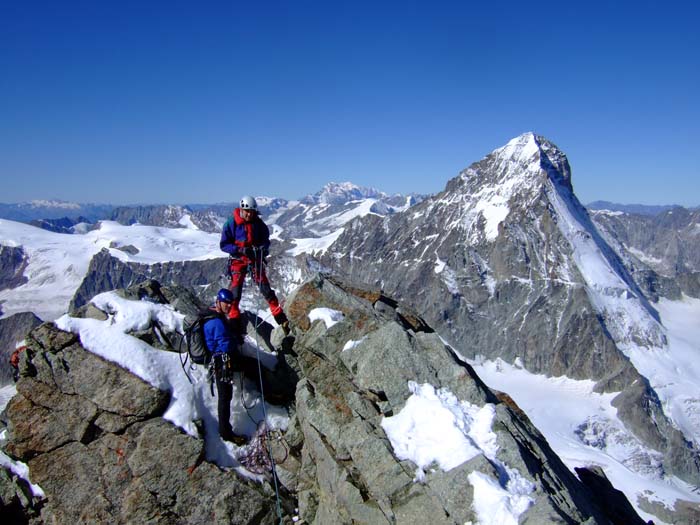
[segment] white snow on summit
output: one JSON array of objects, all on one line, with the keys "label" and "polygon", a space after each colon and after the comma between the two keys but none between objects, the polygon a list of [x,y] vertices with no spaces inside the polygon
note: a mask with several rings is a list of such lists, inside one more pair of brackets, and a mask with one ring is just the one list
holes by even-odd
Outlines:
[{"label": "white snow on summit", "polygon": [[456,209],[451,222],[445,225],[446,231],[459,226],[466,231],[469,242],[475,244],[482,240],[482,231],[486,241],[494,241],[498,235],[499,224],[511,213],[509,203],[515,194],[523,195],[526,200],[537,197],[536,188],[536,178],[541,176],[539,157],[540,152],[534,133],[527,133],[512,140],[504,147],[494,150],[489,156],[490,161],[489,172],[496,175],[493,180],[483,180],[483,176],[478,167],[469,167],[460,174],[460,178],[466,186],[465,191],[449,193],[446,197],[434,203],[439,206],[450,206]]}]

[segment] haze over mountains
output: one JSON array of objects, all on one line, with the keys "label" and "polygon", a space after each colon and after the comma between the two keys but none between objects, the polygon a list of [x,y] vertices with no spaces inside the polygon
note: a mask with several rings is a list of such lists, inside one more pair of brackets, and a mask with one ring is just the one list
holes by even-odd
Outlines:
[{"label": "haze over mountains", "polygon": [[[700,318],[700,211],[680,208],[634,208],[634,214],[607,203],[601,210],[590,211],[577,200],[566,155],[547,139],[530,133],[517,137],[448,181],[444,191],[434,196],[393,196],[348,184],[329,184],[316,194],[296,201],[260,198],[261,211],[275,239],[270,266],[272,281],[287,297],[308,277],[320,272],[379,290],[415,310],[489,385],[511,394],[570,469],[584,465],[598,464],[644,517],[673,524],[685,500],[695,509],[700,498],[691,488],[700,484],[700,397],[696,386],[700,383],[700,338],[693,320]],[[111,220],[98,223],[42,223],[43,229],[0,219],[1,244],[0,253],[0,306],[5,324],[15,312],[33,311],[46,321],[80,309],[97,294],[156,278],[160,283],[192,286],[204,301],[223,283],[224,254],[218,251],[218,231],[234,204],[211,206],[140,206],[99,210],[61,205],[53,218],[82,216],[92,221],[96,213],[108,213]],[[23,222],[29,220],[31,206],[22,206]],[[254,296],[247,295],[244,304],[254,309]]]}]

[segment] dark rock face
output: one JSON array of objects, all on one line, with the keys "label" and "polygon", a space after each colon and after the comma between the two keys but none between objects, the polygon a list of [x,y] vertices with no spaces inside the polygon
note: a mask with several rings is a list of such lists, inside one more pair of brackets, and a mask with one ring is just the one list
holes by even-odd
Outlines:
[{"label": "dark rock face", "polygon": [[24,524],[37,518],[41,507],[41,499],[37,497],[33,496],[31,489],[26,481],[9,471],[4,469],[0,468],[0,514],[2,515],[4,523],[17,524]]},{"label": "dark rock face", "polygon": [[150,265],[135,263],[125,263],[116,258],[111,256],[108,250],[103,249],[94,256],[90,263],[86,276],[71,301],[69,308],[71,312],[84,305],[93,297],[99,293],[128,287],[151,280],[156,280],[165,285],[177,285],[191,287],[197,287],[201,298],[208,302],[213,295],[212,291],[223,285],[227,284],[227,280],[223,275],[226,268],[226,258],[197,261],[169,262]]},{"label": "dark rock face", "polygon": [[611,523],[615,525],[644,525],[645,523],[637,514],[628,500],[622,492],[614,488],[600,467],[592,467],[590,468],[577,468],[575,469],[583,484],[591,489]]},{"label": "dark rock face", "polygon": [[42,322],[37,316],[30,312],[24,312],[0,319],[0,386],[7,384],[12,380],[13,374],[13,370],[9,363],[10,357],[14,351],[17,343],[23,341],[29,332]]},{"label": "dark rock face", "polygon": [[[320,265],[351,280],[379,287],[415,309],[466,357],[500,358],[512,364],[518,357],[526,369],[536,373],[597,381],[597,391],[624,391],[616,401],[620,417],[633,434],[664,455],[664,468],[689,482],[700,483],[700,464],[697,451],[668,420],[655,393],[639,386],[648,384],[617,346],[611,332],[615,330],[614,321],[600,314],[589,297],[586,280],[576,266],[574,248],[562,229],[567,213],[577,218],[586,230],[575,235],[588,236],[627,289],[618,291],[638,297],[641,307],[652,318],[659,317],[622,257],[606,242],[606,235],[598,233],[586,211],[573,194],[570,169],[566,156],[546,139],[528,133],[469,167],[448,183],[445,191],[401,213],[384,217],[368,216],[352,221],[319,261]],[[663,334],[653,331],[625,334],[635,345],[662,346]]]},{"label": "dark rock face", "polygon": [[168,227],[181,227],[180,220],[185,214],[191,213],[190,209],[186,207],[166,205],[153,205],[149,206],[139,206],[117,207],[112,213],[111,219],[125,225],[140,224],[161,226]]},{"label": "dark rock face", "polygon": [[700,210],[690,210],[678,207],[653,215],[645,215],[622,213],[596,212],[592,216],[594,221],[623,259],[638,283],[653,298],[660,296],[679,299],[681,291],[692,297],[700,297],[700,246],[698,246],[697,237],[700,226]]},{"label": "dark rock face", "polygon": [[0,290],[16,288],[29,280],[23,275],[27,264],[27,257],[24,251],[21,247],[12,247],[0,245]]},{"label": "dark rock face", "polygon": [[80,216],[74,219],[68,217],[64,217],[57,219],[39,219],[30,221],[30,224],[48,231],[59,233],[71,234],[74,233],[74,226],[80,223],[90,223],[91,221],[85,217]]}]

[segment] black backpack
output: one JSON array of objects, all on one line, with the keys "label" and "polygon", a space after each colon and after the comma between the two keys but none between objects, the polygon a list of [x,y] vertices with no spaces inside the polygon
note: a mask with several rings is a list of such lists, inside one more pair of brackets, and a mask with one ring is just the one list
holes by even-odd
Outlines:
[{"label": "black backpack", "polygon": [[182,340],[186,346],[189,359],[195,364],[208,366],[211,362],[212,356],[206,342],[203,329],[206,322],[219,316],[219,314],[211,311],[201,312],[191,323],[185,322],[184,336]]}]

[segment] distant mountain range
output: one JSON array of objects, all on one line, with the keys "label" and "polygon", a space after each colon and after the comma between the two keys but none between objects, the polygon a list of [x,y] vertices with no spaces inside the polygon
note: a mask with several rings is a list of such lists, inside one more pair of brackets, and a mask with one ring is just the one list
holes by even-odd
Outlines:
[{"label": "distant mountain range", "polygon": [[[684,208],[679,205],[654,205],[632,204],[622,204],[599,200],[587,204],[586,207],[591,210],[602,210],[617,211],[632,214],[652,216],[677,208]],[[691,210],[698,210],[700,207],[696,207],[688,208]]]},{"label": "distant mountain range", "polygon": [[[225,217],[238,205],[234,203],[167,205],[163,204],[143,205],[119,205],[69,202],[58,200],[34,200],[21,203],[0,203],[0,218],[29,223],[47,230],[68,233],[71,226],[81,223],[94,223],[100,220],[114,220],[126,225],[135,223],[176,227],[184,226],[175,217],[191,214],[194,220],[198,219],[206,226],[206,217],[218,216]],[[407,198],[412,205],[425,199],[427,195],[413,194],[401,194],[389,195],[373,188],[360,187],[350,182],[337,183],[331,182],[325,186],[317,193],[294,200],[266,197],[257,197],[263,215],[267,217],[281,214],[297,205],[344,205],[350,202],[371,198],[386,204],[394,209],[398,209],[405,205]],[[682,206],[673,204],[663,205],[624,204],[600,200],[586,204],[589,210],[606,210],[640,215],[653,216]],[[696,210],[700,207],[693,207],[689,210]]]},{"label": "distant mountain range", "polygon": [[[9,204],[0,204],[0,218],[28,223],[46,230],[62,233],[72,233],[77,225],[81,225],[75,233],[83,233],[89,228],[88,224],[103,220],[112,220],[124,225],[138,224],[176,228],[193,226],[199,229],[211,232],[220,231],[223,223],[237,205],[235,202],[210,204],[162,205],[163,204],[125,206],[86,204],[58,201],[32,201],[27,203]],[[399,194],[389,195],[373,188],[360,187],[349,182],[337,183],[332,182],[324,186],[320,191],[297,200],[290,200],[260,196],[256,196],[261,214],[268,223],[276,222],[289,233],[302,237],[318,237],[330,232],[336,222],[331,218],[336,214],[351,213],[352,209],[371,200],[371,209],[366,212],[385,214],[400,211],[424,199],[424,195],[414,194],[405,195]]]}]

